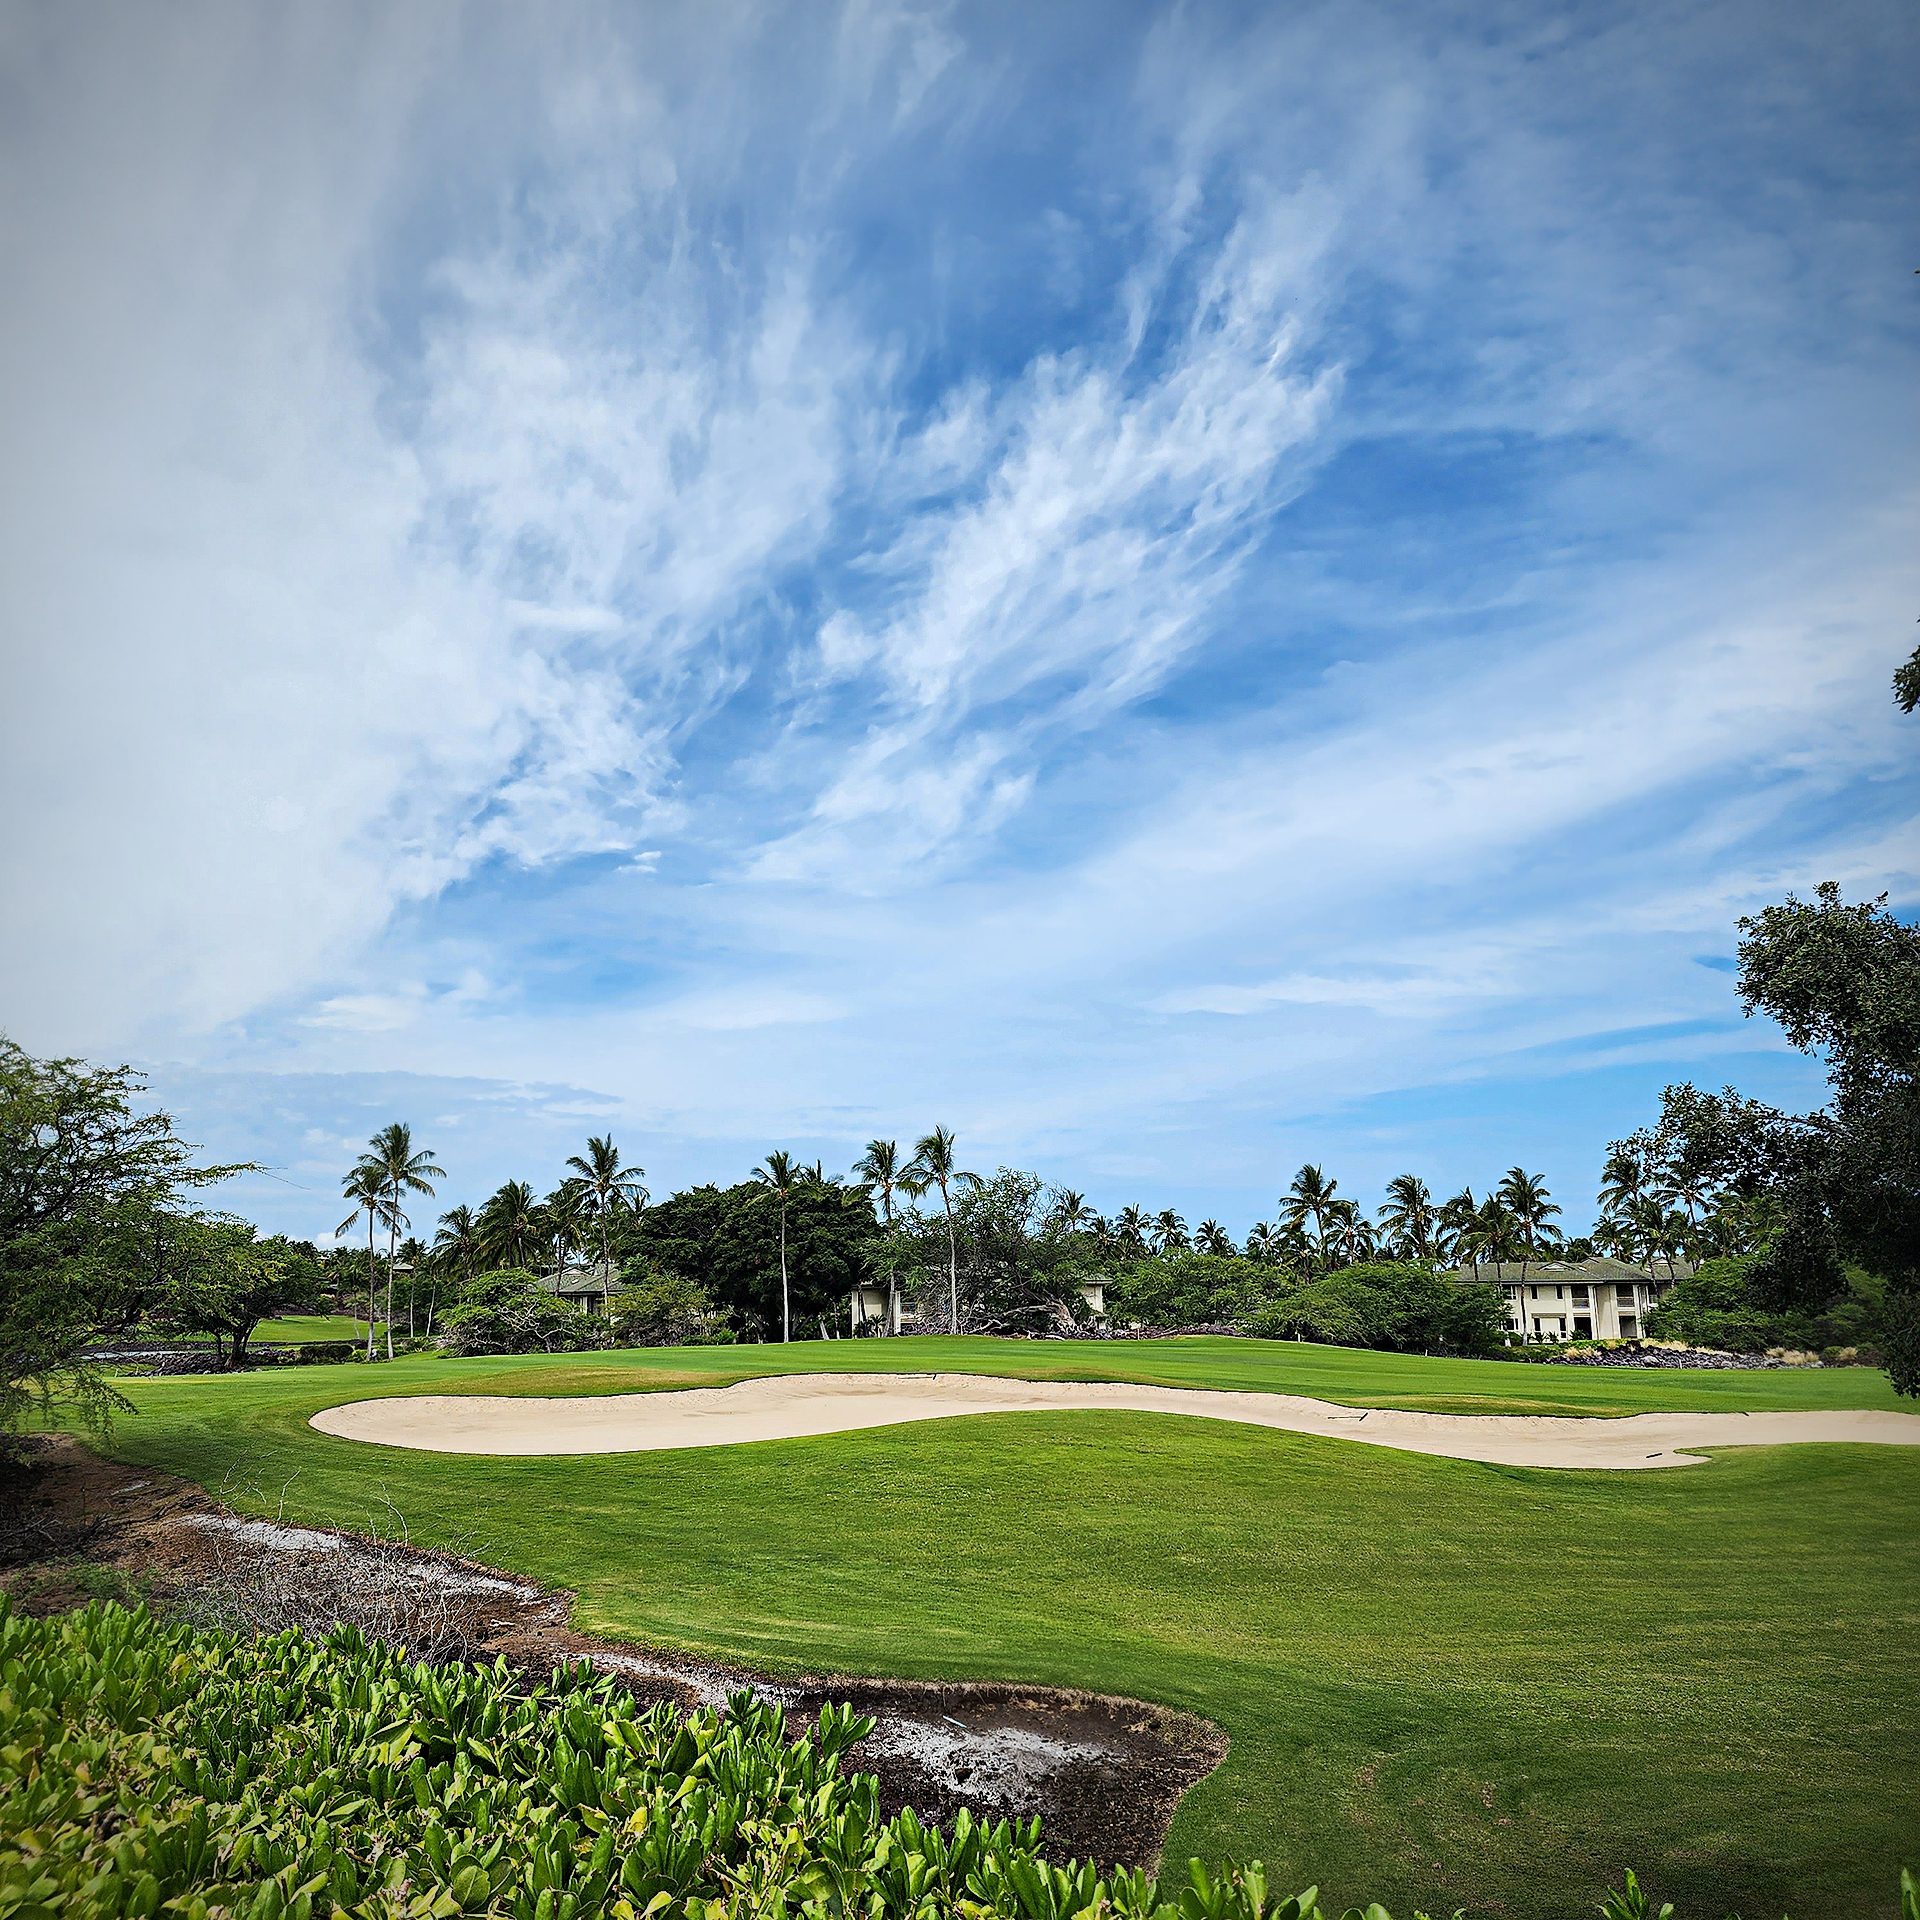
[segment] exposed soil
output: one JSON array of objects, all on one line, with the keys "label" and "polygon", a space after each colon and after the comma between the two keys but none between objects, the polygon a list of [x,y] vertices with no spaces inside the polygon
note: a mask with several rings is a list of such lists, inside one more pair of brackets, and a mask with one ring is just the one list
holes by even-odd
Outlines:
[{"label": "exposed soil", "polygon": [[290,1572],[310,1568],[315,1595],[337,1595],[361,1562],[389,1594],[394,1556],[402,1555],[426,1625],[443,1634],[451,1606],[468,1653],[539,1673],[563,1660],[589,1658],[645,1701],[666,1700],[686,1708],[718,1704],[742,1687],[780,1704],[801,1723],[829,1702],[849,1702],[876,1725],[854,1753],[856,1766],[876,1776],[887,1813],[908,1805],[943,1823],[964,1805],[989,1818],[1042,1818],[1052,1852],[1111,1864],[1154,1865],[1178,1800],[1225,1757],[1225,1734],[1197,1716],[1118,1697],[1010,1685],[897,1681],[827,1675],[784,1680],[589,1636],[570,1627],[571,1597],[471,1561],[349,1533],[236,1516],[193,1483],[107,1461],[69,1439],[36,1441],[25,1470],[0,1468],[0,1583],[22,1607],[45,1613],[84,1603],[115,1578],[162,1608],[186,1606],[253,1562],[285,1592]]}]

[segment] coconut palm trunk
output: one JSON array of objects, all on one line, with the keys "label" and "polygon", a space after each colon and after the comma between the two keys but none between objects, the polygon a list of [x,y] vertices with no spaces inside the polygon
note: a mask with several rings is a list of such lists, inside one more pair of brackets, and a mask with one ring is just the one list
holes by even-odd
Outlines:
[{"label": "coconut palm trunk", "polygon": [[950,1190],[947,1178],[943,1176],[940,1180],[949,1246],[950,1309],[950,1333],[958,1334],[957,1247]]},{"label": "coconut palm trunk", "polygon": [[787,1205],[783,1196],[780,1207],[779,1226],[779,1246],[782,1294],[783,1330],[783,1343],[791,1343],[790,1295],[787,1243]]},{"label": "coconut palm trunk", "polygon": [[395,1264],[397,1257],[398,1221],[396,1217],[389,1220],[389,1248],[386,1277],[385,1302],[385,1334],[386,1356],[390,1361],[395,1357],[393,1341]]},{"label": "coconut palm trunk", "polygon": [[375,1243],[375,1215],[369,1210],[368,1219],[368,1338],[366,1358],[370,1363],[375,1357],[375,1338],[374,1325],[377,1301],[377,1267]]}]

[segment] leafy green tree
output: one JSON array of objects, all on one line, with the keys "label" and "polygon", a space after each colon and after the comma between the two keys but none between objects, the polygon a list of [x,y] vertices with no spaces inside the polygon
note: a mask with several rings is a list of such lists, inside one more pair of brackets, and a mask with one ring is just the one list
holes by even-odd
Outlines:
[{"label": "leafy green tree", "polygon": [[[763,1182],[745,1181],[727,1188],[707,1185],[686,1189],[618,1221],[612,1241],[619,1263],[674,1271],[698,1282],[743,1333],[755,1338],[776,1337],[783,1321],[778,1208],[768,1204]],[[871,1200],[864,1190],[808,1180],[795,1184],[785,1212],[789,1280],[785,1316],[791,1323],[836,1316],[852,1288],[869,1280],[878,1237]]]},{"label": "leafy green tree", "polygon": [[319,1256],[310,1245],[277,1236],[262,1239],[250,1223],[230,1218],[201,1218],[180,1222],[163,1290],[152,1311],[153,1322],[161,1331],[211,1335],[224,1370],[243,1367],[251,1337],[260,1320],[279,1313],[315,1311],[321,1303],[324,1276]]},{"label": "leafy green tree", "polygon": [[959,1331],[958,1249],[954,1228],[953,1189],[956,1183],[971,1178],[957,1167],[955,1134],[943,1126],[937,1126],[916,1143],[914,1157],[900,1179],[901,1189],[915,1199],[937,1187],[941,1195],[946,1220],[949,1260],[949,1331]]},{"label": "leafy green tree", "polygon": [[733,1337],[709,1293],[695,1280],[669,1271],[629,1267],[613,1304],[612,1323],[615,1342],[623,1346],[682,1346],[726,1343]]},{"label": "leafy green tree", "polygon": [[1893,683],[1896,703],[1904,713],[1912,714],[1920,704],[1920,647],[1916,647],[1912,655],[1896,670]]},{"label": "leafy green tree", "polygon": [[1097,1244],[1068,1225],[1055,1196],[1036,1173],[1004,1167],[989,1177],[965,1175],[954,1178],[950,1213],[914,1217],[902,1225],[911,1266],[928,1276],[953,1263],[945,1274],[949,1327],[982,1334],[1031,1332],[1085,1320],[1088,1311],[1081,1289],[1089,1280],[1106,1278]]},{"label": "leafy green tree", "polygon": [[1162,1328],[1229,1326],[1242,1331],[1252,1319],[1301,1284],[1285,1266],[1236,1254],[1219,1255],[1196,1250],[1133,1260],[1119,1267],[1108,1283],[1106,1301],[1109,1313],[1117,1320]]},{"label": "leafy green tree", "polygon": [[591,1213],[597,1226],[600,1261],[606,1267],[611,1261],[610,1239],[613,1220],[620,1212],[644,1206],[649,1195],[642,1183],[644,1168],[624,1166],[610,1135],[589,1138],[586,1156],[572,1155],[566,1164],[584,1184]]},{"label": "leafy green tree", "polygon": [[123,1403],[84,1355],[91,1342],[134,1325],[164,1287],[167,1256],[183,1222],[193,1217],[192,1194],[247,1167],[198,1166],[165,1111],[141,1109],[145,1081],[128,1066],[97,1068],[75,1058],[37,1059],[0,1034],[0,1429],[15,1426],[28,1410],[60,1392],[89,1419],[102,1420]]},{"label": "leafy green tree", "polygon": [[1843,1294],[1817,1313],[1780,1307],[1757,1282],[1758,1258],[1748,1255],[1707,1259],[1690,1275],[1677,1280],[1648,1317],[1647,1330],[1654,1338],[1686,1341],[1690,1345],[1736,1352],[1761,1352],[1774,1348],[1813,1350],[1848,1347],[1877,1356],[1885,1341],[1885,1285],[1857,1268],[1847,1270]]},{"label": "leafy green tree", "polygon": [[1881,899],[1856,905],[1844,902],[1836,885],[1825,883],[1809,903],[1793,898],[1741,921],[1739,988],[1746,1011],[1770,1014],[1797,1048],[1825,1055],[1832,1097],[1827,1109],[1791,1127],[1793,1150],[1780,1156],[1781,1223],[1760,1261],[1759,1284],[1780,1305],[1816,1309],[1839,1294],[1848,1260],[1886,1281],[1886,1351],[1890,1376],[1900,1393],[1920,1395],[1920,928],[1895,919]]},{"label": "leafy green tree", "polygon": [[446,1314],[444,1324],[453,1351],[464,1356],[511,1353],[577,1351],[606,1346],[610,1337],[606,1320],[569,1305],[525,1269],[504,1269],[480,1273],[464,1287],[456,1304]]},{"label": "leafy green tree", "polygon": [[1415,1263],[1387,1262],[1354,1264],[1320,1276],[1287,1293],[1249,1318],[1249,1330],[1271,1337],[1301,1338],[1335,1344],[1398,1351],[1490,1352],[1499,1344],[1506,1317],[1500,1289],[1472,1280],[1458,1280]]}]

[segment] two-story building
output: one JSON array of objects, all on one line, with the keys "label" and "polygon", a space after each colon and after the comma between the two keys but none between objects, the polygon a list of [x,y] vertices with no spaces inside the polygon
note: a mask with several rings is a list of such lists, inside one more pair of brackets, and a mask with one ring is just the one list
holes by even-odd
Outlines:
[{"label": "two-story building", "polygon": [[1646,1316],[1671,1284],[1693,1271],[1686,1261],[1657,1262],[1653,1273],[1609,1257],[1596,1257],[1579,1261],[1542,1260],[1525,1263],[1488,1263],[1459,1270],[1457,1279],[1499,1286],[1505,1298],[1507,1338],[1520,1344],[1554,1343],[1587,1338],[1633,1340],[1644,1337]]}]

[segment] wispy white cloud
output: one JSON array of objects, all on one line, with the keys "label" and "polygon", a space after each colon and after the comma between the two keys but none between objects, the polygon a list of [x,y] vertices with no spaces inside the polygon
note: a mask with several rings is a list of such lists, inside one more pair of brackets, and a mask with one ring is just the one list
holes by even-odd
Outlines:
[{"label": "wispy white cloud", "polygon": [[688,1155],[956,1119],[994,1154],[1057,1154],[1068,1168],[1254,1166],[1309,1116],[1403,1089],[1645,1065],[1763,1045],[1695,954],[1758,897],[1833,871],[1857,891],[1914,890],[1912,745],[1884,698],[1889,653],[1911,614],[1912,459],[1884,403],[1911,358],[1893,189],[1899,27],[1869,0],[1833,22],[1314,10],[999,27],[967,8],[856,0],[832,16],[771,5],[524,16],[119,14],[112,34],[45,13],[0,43],[17,105],[0,138],[13,299],[2,319],[13,511],[0,531],[0,631],[7,649],[4,1015],[40,1045],[147,1050],[185,1076],[245,1068],[291,1102],[385,1100],[412,1086],[479,1157],[611,1113]]}]

